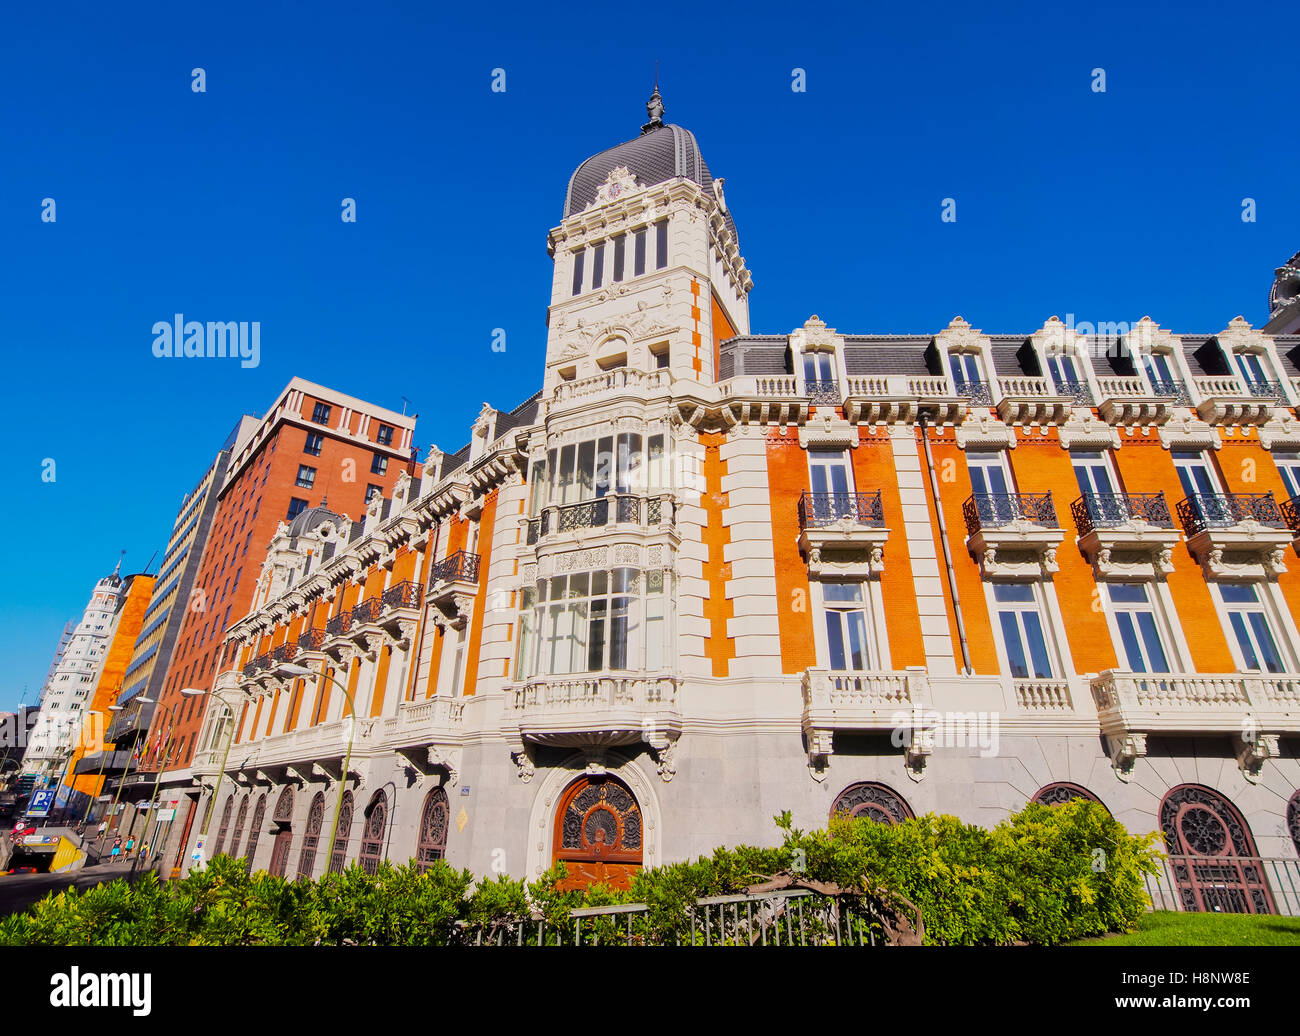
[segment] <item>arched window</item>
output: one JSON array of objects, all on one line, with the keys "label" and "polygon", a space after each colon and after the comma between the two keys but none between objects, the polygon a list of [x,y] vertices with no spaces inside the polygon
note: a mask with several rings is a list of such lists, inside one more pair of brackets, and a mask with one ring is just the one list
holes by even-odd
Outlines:
[{"label": "arched window", "polygon": [[1300,855],[1300,790],[1297,790],[1289,801],[1287,809],[1287,827],[1298,855]]},{"label": "arched window", "polygon": [[291,826],[293,813],[294,796],[292,787],[285,787],[278,798],[273,815],[273,821],[277,826],[268,873],[274,876],[284,877],[286,873],[293,835]]},{"label": "arched window", "polygon": [[247,847],[245,855],[247,863],[247,869],[251,872],[265,814],[267,796],[263,793],[259,798],[254,813],[249,833]]},{"label": "arched window", "polygon": [[1081,786],[1070,782],[1055,782],[1042,787],[1032,798],[1032,802],[1045,805],[1059,805],[1075,800],[1082,799],[1104,805],[1094,794]]},{"label": "arched window", "polygon": [[223,809],[217,836],[212,852],[213,856],[220,854],[228,832],[232,811],[233,804],[235,796],[233,794],[226,799]]},{"label": "arched window", "polygon": [[427,870],[437,860],[444,858],[449,825],[450,810],[448,797],[444,789],[437,786],[426,797],[422,814],[416,858],[416,864],[421,871]]},{"label": "arched window", "polygon": [[314,870],[316,853],[324,822],[325,798],[323,792],[317,792],[310,804],[297,875],[299,879],[311,879]]},{"label": "arched window", "polygon": [[1176,787],[1167,794],[1160,807],[1159,820],[1182,907],[1186,911],[1217,911],[1239,913],[1275,913],[1270,889],[1250,831],[1243,817],[1227,799],[1207,787],[1189,784]]},{"label": "arched window", "polygon": [[347,792],[344,796],[340,807],[335,838],[331,851],[329,867],[330,872],[341,872],[345,866],[347,844],[351,828],[353,811],[353,797],[351,792]]},{"label": "arched window", "polygon": [[562,890],[581,888],[600,882],[619,889],[627,889],[642,862],[642,818],[638,803],[629,789],[615,778],[591,776],[576,780],[561,798],[557,811],[554,835],[555,861],[566,863],[567,877],[559,886]]},{"label": "arched window", "polygon": [[359,856],[360,866],[369,874],[375,874],[383,857],[383,847],[388,808],[385,793],[381,790],[375,794],[366,810]]},{"label": "arched window", "polygon": [[237,815],[230,848],[229,855],[234,858],[239,858],[239,846],[241,841],[244,824],[248,812],[249,796],[245,796],[241,801]]},{"label": "arched window", "polygon": [[914,814],[902,798],[885,785],[873,782],[861,782],[848,786],[836,799],[831,810],[831,817],[844,814],[852,818],[861,817],[891,825],[913,818]]}]

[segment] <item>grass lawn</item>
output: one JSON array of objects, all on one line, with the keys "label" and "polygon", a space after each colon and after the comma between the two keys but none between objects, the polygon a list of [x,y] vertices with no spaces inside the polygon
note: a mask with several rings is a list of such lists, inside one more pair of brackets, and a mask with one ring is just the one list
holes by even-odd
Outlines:
[{"label": "grass lawn", "polygon": [[1300,945],[1300,919],[1265,915],[1157,911],[1146,914],[1139,922],[1137,932],[1078,940],[1069,945],[1144,946],[1243,946]]}]

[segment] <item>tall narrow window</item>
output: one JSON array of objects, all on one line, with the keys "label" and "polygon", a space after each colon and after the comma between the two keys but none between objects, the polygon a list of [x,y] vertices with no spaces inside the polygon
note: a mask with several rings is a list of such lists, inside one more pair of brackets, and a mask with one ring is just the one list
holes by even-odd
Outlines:
[{"label": "tall narrow window", "polygon": [[1249,388],[1253,388],[1271,381],[1265,360],[1257,353],[1241,352],[1236,355],[1237,365]]},{"label": "tall narrow window", "polygon": [[1149,597],[1150,591],[1144,583],[1112,583],[1107,586],[1109,598],[1114,612],[1128,668],[1134,672],[1164,673],[1170,671],[1155,613]]},{"label": "tall narrow window", "polygon": [[593,290],[601,287],[603,283],[604,264],[605,254],[605,245],[602,243],[595,246],[593,253],[592,286]]},{"label": "tall narrow window", "polygon": [[1293,499],[1300,495],[1300,453],[1292,452],[1274,452],[1272,456],[1285,487],[1286,496]]},{"label": "tall narrow window", "polygon": [[583,283],[584,269],[585,250],[581,250],[574,253],[574,269],[572,287],[572,294],[576,295],[581,292]]},{"label": "tall narrow window", "polygon": [[626,235],[620,235],[614,239],[613,272],[613,282],[621,282],[624,278],[624,268]]},{"label": "tall narrow window", "polygon": [[300,465],[295,482],[296,486],[309,489],[313,487],[316,474],[316,469],[307,465]]},{"label": "tall narrow window", "polygon": [[974,353],[951,353],[950,358],[950,367],[958,393],[962,394],[979,387],[983,384],[984,379],[979,355]]},{"label": "tall narrow window", "polygon": [[1169,355],[1164,353],[1149,353],[1143,357],[1144,366],[1155,390],[1159,391],[1160,387],[1172,384],[1176,379]]},{"label": "tall narrow window", "polygon": [[665,269],[668,264],[668,224],[666,220],[655,223],[656,239],[656,269]]},{"label": "tall narrow window", "polygon": [[1082,494],[1111,495],[1114,491],[1107,455],[1101,452],[1091,452],[1071,451],[1071,461],[1079,488]]},{"label": "tall narrow window", "polygon": [[339,807],[337,822],[337,829],[331,852],[329,864],[329,872],[342,872],[345,865],[347,845],[349,838],[353,815],[353,797],[352,792],[348,791],[344,795]]},{"label": "tall narrow window", "polygon": [[819,524],[830,523],[846,515],[853,515],[856,498],[852,496],[854,483],[848,458],[844,450],[809,448],[808,453],[811,493],[809,501],[815,521]]},{"label": "tall narrow window", "polygon": [[647,233],[645,227],[634,232],[634,276],[640,276],[645,273],[646,265],[646,241]]},{"label": "tall narrow window", "polygon": [[1272,629],[1256,587],[1250,584],[1219,584],[1220,593],[1228,614],[1229,623],[1242,657],[1242,669],[1278,673],[1285,670]]},{"label": "tall narrow window", "polygon": [[1030,584],[1002,583],[994,585],[993,594],[996,603],[999,623],[1012,675],[1017,678],[1045,678],[1053,675],[1041,614],[1034,587]]},{"label": "tall narrow window", "polygon": [[861,583],[825,583],[823,587],[823,594],[830,669],[842,671],[860,671],[868,668],[869,657],[867,645],[863,589]]}]

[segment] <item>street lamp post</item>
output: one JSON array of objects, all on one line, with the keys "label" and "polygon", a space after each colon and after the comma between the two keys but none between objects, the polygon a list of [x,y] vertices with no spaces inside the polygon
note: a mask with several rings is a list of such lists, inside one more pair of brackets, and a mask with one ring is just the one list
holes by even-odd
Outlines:
[{"label": "street lamp post", "polygon": [[342,692],[351,711],[348,735],[348,743],[343,767],[340,774],[338,799],[327,847],[327,872],[332,863],[332,856],[344,797],[347,778],[349,770],[356,724],[356,706],[351,694],[343,683],[326,673],[318,674],[307,667],[286,662],[276,667],[274,671],[276,675],[306,678],[322,675],[336,685]]},{"label": "street lamp post", "polygon": [[[230,723],[216,784],[206,810],[199,836],[203,843],[203,848],[206,849],[206,839],[215,806],[225,774],[229,753],[232,746],[235,729],[235,710],[232,704],[214,690],[210,693],[220,703],[225,711],[229,713]],[[187,696],[197,696],[209,693],[197,688],[182,688],[180,693]]]}]

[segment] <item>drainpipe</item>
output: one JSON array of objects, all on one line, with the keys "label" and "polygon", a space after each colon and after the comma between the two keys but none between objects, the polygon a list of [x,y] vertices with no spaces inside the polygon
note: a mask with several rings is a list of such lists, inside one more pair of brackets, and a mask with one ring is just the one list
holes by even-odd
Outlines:
[{"label": "drainpipe", "polygon": [[919,425],[921,430],[923,449],[932,493],[942,549],[947,571],[948,584],[953,604],[965,675],[969,675],[973,673],[963,616],[944,516],[941,504],[939,486],[927,432],[926,413],[923,409],[919,414]]}]

